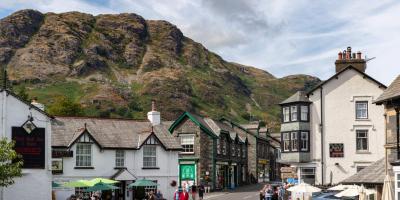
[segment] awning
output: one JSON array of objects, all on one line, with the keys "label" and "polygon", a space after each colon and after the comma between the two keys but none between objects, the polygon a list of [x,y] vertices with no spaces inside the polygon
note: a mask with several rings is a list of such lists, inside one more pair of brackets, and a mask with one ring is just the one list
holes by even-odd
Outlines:
[{"label": "awning", "polygon": [[341,183],[344,184],[355,184],[362,185],[360,184],[367,185],[365,184],[372,185],[383,185],[385,177],[385,159],[381,159],[376,162],[368,166],[357,173],[342,181]]},{"label": "awning", "polygon": [[135,175],[125,168],[122,168],[118,170],[111,178],[118,181],[130,181],[135,180],[137,179]]}]

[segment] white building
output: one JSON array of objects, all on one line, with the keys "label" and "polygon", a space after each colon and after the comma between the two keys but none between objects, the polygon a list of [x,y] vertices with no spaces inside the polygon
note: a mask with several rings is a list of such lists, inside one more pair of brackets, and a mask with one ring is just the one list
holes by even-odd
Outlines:
[{"label": "white building", "polygon": [[[153,180],[160,185],[156,188],[148,188],[146,189],[160,190],[166,199],[171,199],[176,187],[170,186],[173,181],[178,182],[178,155],[181,150],[180,144],[170,134],[165,126],[160,123],[159,112],[153,111],[148,114],[149,120],[154,122],[117,119],[84,118],[76,117],[57,117],[52,126],[53,134],[53,158],[54,166],[59,166],[54,172],[53,180],[57,183],[61,183],[83,179],[87,180],[98,177],[113,179],[121,182],[118,185],[121,189],[115,192],[116,199],[132,199],[132,190],[126,187],[135,180],[144,179]],[[61,188],[56,191],[56,195],[57,199],[66,199],[69,195],[81,192],[80,188],[73,189],[65,188]],[[110,193],[103,196],[112,195]]]},{"label": "white building", "polygon": [[11,200],[15,199],[22,200],[36,199],[51,200],[51,182],[52,178],[51,169],[51,156],[50,152],[51,146],[51,117],[36,106],[42,107],[38,104],[33,105],[24,101],[16,95],[11,92],[3,89],[0,93],[0,107],[1,119],[0,123],[1,137],[16,141],[15,150],[23,157],[24,163],[22,171],[22,177],[16,178],[14,184],[6,188],[1,188],[1,195],[0,199]]},{"label": "white building", "polygon": [[365,73],[366,61],[361,58],[361,53],[351,54],[351,47],[344,54],[340,53],[336,63],[336,74],[307,93],[303,92],[298,92],[281,103],[282,109],[282,120],[281,131],[282,147],[281,162],[289,164],[295,169],[300,180],[314,184],[334,184],[338,183],[376,161],[384,157],[385,130],[382,122],[384,118],[384,108],[373,103],[387,87]]}]

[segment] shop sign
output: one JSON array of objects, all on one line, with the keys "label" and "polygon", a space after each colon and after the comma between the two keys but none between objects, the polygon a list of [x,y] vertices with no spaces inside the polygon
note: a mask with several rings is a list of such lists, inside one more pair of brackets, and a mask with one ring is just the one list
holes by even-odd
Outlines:
[{"label": "shop sign", "polygon": [[268,160],[264,159],[259,159],[258,162],[260,164],[264,164],[264,165],[268,164]]},{"label": "shop sign", "polygon": [[52,152],[52,158],[58,158],[69,157],[73,157],[73,151],[69,150],[57,150],[53,149]]},{"label": "shop sign", "polygon": [[33,129],[29,134],[24,127],[12,127],[12,138],[15,142],[14,148],[17,153],[21,155],[23,160],[23,164],[22,168],[26,168],[43,169],[45,168],[45,128],[37,128]]},{"label": "shop sign", "polygon": [[280,171],[282,172],[280,173],[296,173],[296,171],[297,171],[295,167],[281,167]]},{"label": "shop sign", "polygon": [[55,174],[59,174],[63,172],[63,162],[62,158],[53,158],[52,161],[52,173]]},{"label": "shop sign", "polygon": [[181,180],[194,180],[195,178],[195,173],[196,175],[195,169],[195,165],[180,165],[180,174]]},{"label": "shop sign", "polygon": [[330,157],[344,157],[344,144],[342,143],[332,143],[328,145],[330,146],[329,147]]},{"label": "shop sign", "polygon": [[297,173],[281,173],[281,179],[284,180],[290,178],[297,178]]}]

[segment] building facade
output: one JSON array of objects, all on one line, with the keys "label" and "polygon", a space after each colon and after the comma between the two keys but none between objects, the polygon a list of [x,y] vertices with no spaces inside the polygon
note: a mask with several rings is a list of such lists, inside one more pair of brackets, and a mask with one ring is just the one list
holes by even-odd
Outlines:
[{"label": "building facade", "polygon": [[386,87],[365,73],[366,61],[361,58],[361,52],[352,55],[350,46],[344,53],[340,53],[336,62],[336,73],[330,78],[324,81],[308,92],[298,92],[281,103],[282,111],[281,139],[282,147],[281,162],[290,165],[296,172],[296,179],[313,184],[336,184],[385,156],[382,146],[384,146],[384,125],[382,124],[384,111],[383,107],[373,104]]},{"label": "building facade", "polygon": [[45,113],[41,104],[35,103],[30,103],[26,102],[11,92],[6,90],[1,90],[0,96],[2,119],[0,123],[1,135],[4,138],[15,141],[15,151],[22,156],[24,163],[22,169],[22,177],[16,178],[14,184],[6,188],[1,188],[1,199],[36,199],[51,200],[51,182],[52,178],[51,169],[51,123],[52,117]]},{"label": "building facade", "polygon": [[248,182],[248,169],[247,160],[248,156],[247,149],[248,142],[246,137],[244,137],[222,122],[207,118],[202,117],[185,111],[172,125],[169,130],[173,136],[180,139],[183,150],[179,155],[180,171],[180,185],[196,185],[203,184],[210,187],[214,190],[233,188],[244,184]]},{"label": "building facade", "polygon": [[[146,179],[156,182],[159,186],[146,188],[146,190],[160,190],[166,199],[172,199],[173,194],[176,189],[176,184],[178,180],[178,154],[182,149],[179,143],[169,133],[167,128],[160,121],[159,112],[151,111],[149,114],[149,121],[142,121],[115,119],[85,118],[77,117],[57,117],[52,124],[53,144],[52,142],[53,160],[53,181],[57,183],[64,183],[79,180],[88,180],[94,178],[104,178],[113,179],[120,182],[116,185],[121,188],[116,190],[114,194],[110,192],[104,192],[103,197],[109,197],[113,196],[117,199],[133,199],[133,191],[127,186],[137,180]],[[57,188],[56,193],[57,199],[65,199],[72,194],[81,194],[84,188]]]}]

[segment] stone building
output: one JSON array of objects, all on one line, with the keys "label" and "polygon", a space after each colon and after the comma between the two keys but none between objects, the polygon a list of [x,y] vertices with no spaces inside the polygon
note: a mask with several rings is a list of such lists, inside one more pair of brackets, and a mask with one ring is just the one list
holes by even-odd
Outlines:
[{"label": "stone building", "polygon": [[233,188],[248,183],[248,168],[247,161],[248,157],[247,150],[248,142],[246,136],[239,133],[229,126],[219,121],[214,120],[210,118],[204,118],[195,114],[185,112],[172,124],[169,130],[173,136],[180,138],[181,143],[183,150],[179,155],[180,181],[180,185],[204,184],[208,185],[213,189],[220,189]]},{"label": "stone building", "polygon": [[298,92],[281,103],[282,111],[281,138],[282,149],[281,162],[289,165],[296,170],[297,178],[308,183],[325,185],[338,183],[377,161],[385,155],[383,150],[385,129],[382,122],[384,111],[383,107],[372,103],[384,92],[386,86],[365,73],[366,65],[365,59],[361,58],[361,53],[352,54],[350,46],[344,53],[340,52],[336,63],[336,73],[331,77],[308,92]]}]

